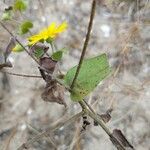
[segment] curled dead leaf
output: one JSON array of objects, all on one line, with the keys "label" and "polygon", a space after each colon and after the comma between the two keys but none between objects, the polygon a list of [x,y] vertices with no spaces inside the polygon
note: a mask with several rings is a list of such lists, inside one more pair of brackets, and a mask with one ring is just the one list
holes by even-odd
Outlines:
[{"label": "curled dead leaf", "polygon": [[[105,122],[103,123],[108,123],[111,119],[111,115],[112,109],[109,109],[105,112],[107,113],[102,114],[98,114],[99,117],[100,115],[100,118]],[[94,122],[94,125],[97,126],[98,126],[98,124],[95,120]]]},{"label": "curled dead leaf", "polygon": [[55,69],[57,62],[58,61],[55,61],[48,57],[42,57],[44,58],[40,58],[40,65],[39,70],[43,79],[45,80],[48,85],[49,81],[51,84],[52,77],[51,76],[53,73]]},{"label": "curled dead leaf", "polygon": [[118,147],[118,150],[122,150],[116,141],[116,139],[125,147],[129,148],[134,149],[134,148],[129,142],[124,135],[121,130],[117,129],[114,129],[112,134],[111,138],[110,138],[113,143]]},{"label": "curled dead leaf", "polygon": [[5,62],[7,63],[3,63],[1,64],[0,62],[0,70],[4,68],[5,67],[12,67],[12,66],[11,62]]},{"label": "curled dead leaf", "polygon": [[64,87],[63,87],[58,84],[57,83],[55,80],[51,80],[51,82],[47,83],[47,84],[42,94],[41,93],[41,98],[45,101],[50,102],[54,102],[65,106],[65,107],[67,106],[64,100]]},{"label": "curled dead leaf", "polygon": [[15,39],[11,37],[6,48],[4,52],[5,62],[6,62],[8,57],[12,51],[12,50],[15,46]]},{"label": "curled dead leaf", "polygon": [[0,53],[0,70],[6,67],[12,67],[12,65],[10,61],[7,59],[5,62],[4,54],[2,53]]},{"label": "curled dead leaf", "polygon": [[48,57],[43,57],[41,58],[40,59],[40,66],[44,68],[50,72],[52,74],[54,72],[56,64],[57,64],[57,61],[55,61],[52,59]]},{"label": "curled dead leaf", "polygon": [[14,38],[10,38],[8,45],[7,45],[5,50],[0,50],[0,70],[5,67],[12,67],[12,64],[11,63],[8,59],[8,57],[12,51],[12,50],[15,45],[15,39]]}]

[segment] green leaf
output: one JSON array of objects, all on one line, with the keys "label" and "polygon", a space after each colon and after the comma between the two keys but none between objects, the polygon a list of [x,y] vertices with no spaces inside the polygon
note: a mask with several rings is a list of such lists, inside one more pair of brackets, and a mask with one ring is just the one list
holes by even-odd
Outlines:
[{"label": "green leaf", "polygon": [[19,34],[22,35],[28,33],[26,32],[30,32],[29,31],[33,26],[32,22],[30,21],[26,21],[22,23],[19,28]]},{"label": "green leaf", "polygon": [[53,38],[49,37],[50,38],[46,39],[46,42],[50,44],[53,44],[51,43],[55,40]]},{"label": "green leaf", "polygon": [[[78,76],[70,95],[72,100],[75,101],[79,101],[84,99],[89,93],[93,91],[96,86],[97,88],[97,86],[100,82],[101,81],[109,75],[111,70],[110,68],[106,54],[103,54],[96,57],[85,60],[83,62]],[[72,82],[76,72],[77,68],[77,65],[69,70],[65,76],[64,81],[67,86],[71,86]]]},{"label": "green leaf", "polygon": [[56,61],[60,61],[63,55],[63,51],[59,50],[59,51],[54,52],[51,57],[52,59]]},{"label": "green leaf", "polygon": [[24,51],[24,49],[20,44],[16,44],[16,46],[11,50],[14,52],[20,52]]},{"label": "green leaf", "polygon": [[27,1],[25,0],[15,0],[13,8],[15,9],[13,10],[17,10],[22,11],[26,10],[27,6]]},{"label": "green leaf", "polygon": [[4,20],[4,21],[12,19],[12,6],[9,6],[7,9],[6,7],[2,15],[2,20]]},{"label": "green leaf", "polygon": [[39,59],[40,58],[43,56],[45,52],[44,51],[42,48],[37,48],[34,52],[34,56]]},{"label": "green leaf", "polygon": [[2,15],[2,20],[7,21],[5,20],[10,20],[12,17],[10,12],[9,11],[5,11]]}]

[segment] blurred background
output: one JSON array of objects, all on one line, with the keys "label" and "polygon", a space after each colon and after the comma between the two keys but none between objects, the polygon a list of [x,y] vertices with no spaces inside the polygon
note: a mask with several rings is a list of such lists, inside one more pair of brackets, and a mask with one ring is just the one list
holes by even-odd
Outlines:
[{"label": "blurred background", "polygon": [[[108,127],[112,129],[116,128],[121,129],[129,141],[134,145],[136,150],[150,150],[150,71],[150,5],[149,0],[97,0],[96,13],[90,41],[85,58],[93,57],[102,53],[107,53],[112,70],[112,75],[101,83],[86,99],[88,103],[92,105],[95,111],[100,114],[106,112],[109,108],[113,108],[111,121],[107,123]],[[24,142],[50,126],[64,118],[68,118],[75,114],[81,110],[80,106],[76,103],[72,102],[69,97],[69,93],[65,92],[65,100],[68,106],[67,109],[63,106],[55,103],[44,102],[40,96],[45,84],[42,79],[27,78],[12,76],[0,72],[0,150],[15,150]],[[67,70],[78,63],[86,33],[90,12],[91,0],[28,0],[28,8],[23,15],[17,13],[13,20],[4,23],[13,33],[16,33],[16,29],[20,22],[26,19],[32,20],[34,25],[31,33],[36,33],[49,24],[54,21],[60,23],[67,21],[69,26],[66,32],[60,35],[56,42],[59,48],[66,47],[67,51],[58,66],[61,71],[65,74]],[[42,138],[37,142],[33,143],[30,149],[35,150],[98,150],[102,149],[111,150],[117,149],[113,146],[105,132],[99,127],[93,126],[93,121],[88,118],[91,124],[86,131],[81,134],[82,120],[64,126],[50,134],[46,138]],[[24,52],[20,53],[12,53],[9,58],[13,65],[13,68],[4,70],[6,71],[24,74],[29,74],[40,75],[36,63]],[[0,50],[5,49],[11,36],[0,26]],[[1,16],[5,8],[12,5],[13,0],[0,0],[0,14]],[[23,43],[29,35],[17,38]]]}]

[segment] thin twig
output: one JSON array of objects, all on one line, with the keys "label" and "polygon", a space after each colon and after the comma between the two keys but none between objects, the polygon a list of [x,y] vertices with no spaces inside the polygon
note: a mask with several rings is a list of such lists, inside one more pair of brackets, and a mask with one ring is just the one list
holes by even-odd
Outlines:
[{"label": "thin twig", "polygon": [[81,130],[80,121],[77,121],[76,126],[75,124],[76,128],[75,133],[71,143],[70,144],[67,149],[70,150],[75,150],[73,149],[80,150],[81,148],[81,137],[82,137],[84,132],[81,132]]},{"label": "thin twig", "polygon": [[[93,120],[97,121],[99,125],[101,126],[104,130],[110,136],[111,135],[111,131],[106,126],[102,119],[95,114],[95,112],[91,111],[89,109],[87,109],[87,104],[83,101],[78,102],[80,103],[81,106],[84,109],[84,112],[89,115],[90,117],[93,118]],[[97,120],[98,120],[98,121]]]},{"label": "thin twig", "polygon": [[[88,29],[86,37],[83,48],[79,63],[77,68],[76,73],[70,88],[72,90],[74,86],[74,84],[76,80],[80,70],[85,54],[88,44],[90,37],[90,33],[91,31],[94,18],[96,5],[96,0],[93,0],[91,10],[90,20],[89,22]],[[92,113],[93,114],[96,116],[96,114],[95,114],[93,109],[87,104],[86,103],[85,101],[79,101],[79,103],[85,113],[86,110],[88,110],[87,107],[88,106]],[[111,133],[107,127],[105,125],[101,119],[99,122],[101,126],[106,132],[109,136]]]},{"label": "thin twig", "polygon": [[90,38],[91,28],[92,30],[93,21],[95,13],[96,4],[96,0],[93,0],[91,9],[90,20],[88,26],[88,31],[87,32],[85,41],[83,47],[81,56],[79,62],[75,75],[71,85],[70,88],[73,89],[75,82],[77,78],[82,64],[85,54],[88,44]]},{"label": "thin twig", "polygon": [[28,149],[32,144],[48,134],[49,133],[54,131],[62,127],[63,126],[68,124],[74,121],[80,117],[83,113],[84,112],[79,112],[81,113],[78,113],[72,117],[68,119],[63,121],[64,122],[60,122],[56,125],[54,125],[54,126],[47,129],[41,133],[37,135],[30,140],[20,146],[17,150],[19,150]]},{"label": "thin twig", "polygon": [[111,141],[112,139],[116,142],[112,144],[114,144],[115,147],[116,145],[116,149],[119,144],[120,150],[125,150],[125,149],[121,142],[117,139],[115,138],[117,137],[114,137],[110,130],[106,127],[105,123],[99,118],[101,117],[99,117],[93,113],[91,111],[87,110],[87,114],[101,126],[105,132],[109,135]]},{"label": "thin twig", "polygon": [[22,77],[31,78],[43,78],[40,76],[32,75],[22,74],[14,73],[2,70],[0,70],[0,72],[5,73],[10,75]]},{"label": "thin twig", "polygon": [[121,150],[125,150],[125,149],[121,142],[117,139],[116,140],[116,136],[115,138],[112,133],[109,128],[108,128],[100,117],[96,114],[88,109],[87,109],[86,105],[87,106],[85,102],[84,101],[80,101],[80,105],[82,105],[82,109],[83,107],[86,114],[87,114],[95,121],[100,125],[110,138],[110,140],[111,140],[115,141],[114,146],[116,146],[117,149],[118,144],[120,149]]},{"label": "thin twig", "polygon": [[[1,26],[14,38],[15,38],[15,39],[24,49],[27,54],[39,65],[40,65],[38,61],[38,60],[35,59],[29,52],[25,47],[13,34],[4,24],[0,21]],[[65,88],[69,90],[70,88],[62,82],[63,81],[59,79],[53,75],[46,69],[41,66],[39,67],[48,73],[48,74],[60,84],[64,86]]]},{"label": "thin twig", "polygon": [[6,141],[6,145],[5,143],[6,147],[4,150],[9,150],[10,146],[9,148],[11,141],[17,132],[17,128],[15,127],[14,127],[11,132],[10,135]]},{"label": "thin twig", "polygon": [[[111,131],[107,127],[101,118],[97,116],[97,115],[92,108],[93,107],[90,107],[86,101],[82,100],[84,101],[79,101],[79,103],[83,110],[83,112],[87,114],[100,125],[103,129],[108,135],[109,136],[111,141],[115,141],[115,143],[113,143],[117,148],[117,145],[119,145],[121,150],[125,150],[124,146],[113,136]],[[79,62],[74,78],[70,87],[71,91],[74,87],[74,85],[76,81],[80,71],[83,61],[85,54],[88,44],[90,37],[90,35],[91,31],[94,18],[96,5],[96,0],[93,0],[91,9],[90,20],[88,25],[88,29],[85,41],[83,47],[81,55]],[[89,109],[86,108],[88,107]],[[116,143],[118,144],[115,144]]]},{"label": "thin twig", "polygon": [[0,21],[1,26],[15,39],[17,43],[21,45],[28,55],[38,64],[39,64],[38,60],[35,59],[25,47],[13,34],[4,24]]},{"label": "thin twig", "polygon": [[[51,137],[47,134],[45,137],[45,139],[50,145],[51,143],[56,150],[57,148],[56,144],[52,141]],[[41,132],[39,131],[36,129],[35,130],[35,126],[34,128],[31,124],[28,124],[28,128],[30,128],[35,134],[39,134]]]},{"label": "thin twig", "polygon": [[95,113],[93,109],[85,100],[84,98],[83,100],[84,102],[89,109],[94,113]]}]

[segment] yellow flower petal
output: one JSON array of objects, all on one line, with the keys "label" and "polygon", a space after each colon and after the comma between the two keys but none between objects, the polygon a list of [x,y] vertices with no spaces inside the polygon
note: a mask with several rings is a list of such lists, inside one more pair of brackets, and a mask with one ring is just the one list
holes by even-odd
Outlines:
[{"label": "yellow flower petal", "polygon": [[56,30],[56,23],[54,22],[52,23],[51,24],[48,28],[48,31],[51,33]]},{"label": "yellow flower petal", "polygon": [[49,38],[55,38],[57,35],[65,30],[66,30],[66,29],[68,25],[66,22],[64,22],[60,25],[58,26],[57,27],[55,22],[54,22],[52,23],[51,24],[48,28],[45,28],[39,32],[39,33],[32,36],[28,38],[29,42],[29,46],[30,45],[34,44],[41,40],[45,40]]},{"label": "yellow flower petal", "polygon": [[43,37],[37,34],[38,35],[30,36],[32,37],[28,38],[29,42],[29,45],[35,44],[36,43],[41,40],[42,40]]},{"label": "yellow flower petal", "polygon": [[58,25],[57,32],[59,32],[59,33],[64,31],[64,29],[65,31],[68,26],[66,22],[63,22],[59,27]]}]

